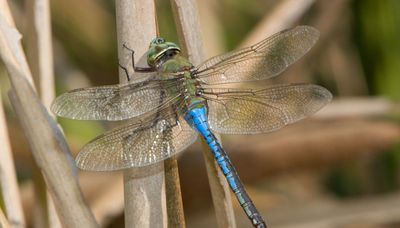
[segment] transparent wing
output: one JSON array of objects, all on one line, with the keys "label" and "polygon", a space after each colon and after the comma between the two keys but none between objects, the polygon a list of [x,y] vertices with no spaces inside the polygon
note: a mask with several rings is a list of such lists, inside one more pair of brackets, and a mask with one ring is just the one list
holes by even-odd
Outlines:
[{"label": "transparent wing", "polygon": [[307,26],[299,26],[292,29],[280,32],[252,46],[225,54],[214,57],[204,62],[196,68],[196,75],[205,83],[210,84],[233,83],[247,81],[267,79],[277,75],[283,71],[291,64],[298,60],[302,56],[313,46],[319,37],[319,32],[314,28]]},{"label": "transparent wing", "polygon": [[185,149],[197,139],[197,133],[187,124],[185,120],[164,110],[163,112],[159,112],[151,117],[141,120],[136,120],[112,131],[106,133],[93,140],[82,149],[76,158],[76,162],[78,167],[84,170],[99,171],[108,171],[117,170],[134,167],[140,167],[145,166],[162,161]]},{"label": "transparent wing", "polygon": [[51,109],[58,116],[74,119],[85,120],[107,120],[112,121],[128,119],[145,113],[149,111],[157,108],[166,103],[171,102],[171,98],[167,90],[173,90],[177,85],[177,78],[166,80],[149,80],[133,83],[94,87],[78,89],[70,91],[61,95],[54,100]]},{"label": "transparent wing", "polygon": [[210,124],[211,129],[222,134],[252,134],[269,132],[281,128],[286,125],[309,116],[319,110],[331,100],[332,96],[330,92],[324,88],[316,85],[306,84],[292,84],[268,88],[260,90],[242,89],[205,89],[204,95],[208,101],[209,107],[208,119]]}]

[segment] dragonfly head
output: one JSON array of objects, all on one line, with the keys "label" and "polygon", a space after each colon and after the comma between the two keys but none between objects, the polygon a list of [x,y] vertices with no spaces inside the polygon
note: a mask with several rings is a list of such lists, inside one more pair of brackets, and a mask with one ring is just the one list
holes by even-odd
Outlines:
[{"label": "dragonfly head", "polygon": [[151,41],[148,52],[148,55],[147,59],[148,65],[152,67],[156,66],[157,62],[162,58],[168,53],[173,53],[180,52],[180,48],[174,43],[165,41],[166,40],[160,37],[157,37]]}]

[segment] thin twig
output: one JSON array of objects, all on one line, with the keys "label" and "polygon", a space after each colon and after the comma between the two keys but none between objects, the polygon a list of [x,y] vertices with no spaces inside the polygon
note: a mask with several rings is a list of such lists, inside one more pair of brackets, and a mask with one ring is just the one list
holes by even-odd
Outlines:
[{"label": "thin twig", "polygon": [[164,162],[165,170],[166,193],[168,218],[168,227],[181,228],[186,228],[185,222],[183,206],[180,183],[178,165],[177,158],[174,156]]},{"label": "thin twig", "polygon": [[7,69],[9,77],[13,90],[10,94],[10,98],[30,144],[35,159],[45,178],[59,214],[62,224],[67,227],[98,227],[89,209],[85,203],[76,178],[73,168],[72,158],[68,147],[57,125],[45,109],[38,98],[34,90],[30,71],[20,43],[21,35],[15,27],[12,19],[6,15],[11,15],[7,3],[2,0],[0,10],[0,55]]},{"label": "thin twig", "polygon": [[[167,216],[165,202],[165,192],[163,163],[159,163],[155,165],[138,169],[133,168],[124,171],[125,218],[125,227],[157,227],[166,227]],[[149,43],[156,35],[155,7],[153,1],[143,0],[131,1],[133,0],[118,0],[116,3],[117,27],[119,63],[128,69],[132,69],[130,55],[123,47],[124,44],[135,51],[135,59],[139,61],[139,65],[142,65],[139,59],[147,50]],[[121,69],[120,74],[120,83],[127,81],[125,73]]]},{"label": "thin twig", "polygon": [[[21,228],[25,227],[25,221],[20,197],[18,184],[16,176],[15,167],[8,134],[7,130],[5,117],[3,107],[0,101],[0,145],[2,145],[0,164],[0,182],[1,192],[4,200],[4,204],[8,219],[10,220],[13,227],[16,228]],[[1,102],[1,95],[0,100]]]},{"label": "thin twig", "polygon": [[[175,22],[177,25],[178,32],[183,51],[187,54],[190,61],[195,65],[201,63],[204,57],[201,36],[200,22],[199,21],[198,13],[195,1],[171,0],[174,14]],[[232,204],[229,187],[224,176],[220,170],[208,147],[207,147],[203,141],[203,153],[211,190],[218,223],[219,227],[236,227],[235,219]],[[220,140],[219,136],[216,137]]]},{"label": "thin twig", "polygon": [[[53,65],[52,42],[50,17],[49,0],[36,0],[32,1],[28,1],[26,5],[26,13],[28,24],[26,27],[28,29],[26,38],[28,59],[32,72],[33,79],[40,98],[45,107],[49,110],[50,105],[55,96]],[[48,193],[45,183],[39,169],[34,169],[34,181],[35,185],[39,185],[34,190],[46,192],[44,194],[39,192],[35,193],[38,195],[44,195],[44,197],[38,197],[34,199],[38,200],[43,199],[43,202],[37,202],[33,205],[38,209],[34,209],[34,214],[35,224],[40,223],[37,227],[42,227],[43,223],[53,228],[61,227],[61,224],[56,213],[53,200]]]}]

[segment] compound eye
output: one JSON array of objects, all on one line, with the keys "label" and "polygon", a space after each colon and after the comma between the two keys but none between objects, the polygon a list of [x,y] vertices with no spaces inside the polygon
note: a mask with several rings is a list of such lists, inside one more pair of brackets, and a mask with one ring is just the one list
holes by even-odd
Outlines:
[{"label": "compound eye", "polygon": [[166,41],[162,38],[157,38],[156,41],[157,44],[161,44],[165,42]]}]

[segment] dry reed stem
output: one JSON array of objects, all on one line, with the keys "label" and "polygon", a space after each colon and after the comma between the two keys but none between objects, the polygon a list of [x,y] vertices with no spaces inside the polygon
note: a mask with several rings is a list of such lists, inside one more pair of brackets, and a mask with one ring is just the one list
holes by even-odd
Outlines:
[{"label": "dry reed stem", "polygon": [[[31,76],[30,70],[24,56],[22,47],[19,42],[21,38],[20,34],[16,28],[9,6],[6,0],[0,0],[0,20],[1,18],[0,25],[1,31],[3,32],[2,36],[5,38],[4,42],[7,42],[9,39],[14,40],[18,40],[11,48],[17,51],[13,56],[15,58],[10,60],[12,64],[19,64],[20,69],[22,73],[29,76],[26,78],[31,85],[33,85],[33,80]],[[4,50],[0,49],[2,54],[7,51],[4,46]],[[7,64],[4,59],[2,60]],[[4,32],[7,31],[7,33]]]},{"label": "dry reed stem", "polygon": [[10,228],[10,226],[1,208],[0,209],[0,227],[3,228]]},{"label": "dry reed stem", "polygon": [[[203,50],[203,46],[201,38],[201,31],[197,7],[195,1],[171,0],[174,14],[175,22],[177,26],[178,33],[183,52],[186,53],[190,61],[195,65],[200,64],[204,57]],[[236,227],[236,224],[231,199],[230,190],[225,178],[208,147],[203,140],[203,154],[206,165],[208,177],[218,224],[219,227]],[[219,135],[215,136],[221,141]]]},{"label": "dry reed stem", "polygon": [[4,199],[4,204],[8,219],[10,222],[13,228],[21,228],[25,227],[25,220],[22,208],[21,199],[19,193],[19,188],[16,175],[13,157],[11,149],[4,111],[1,102],[1,95],[0,98],[0,145],[2,145],[1,153],[0,166],[0,184],[3,201]]},{"label": "dry reed stem", "polygon": [[308,205],[291,205],[290,208],[281,208],[273,212],[273,216],[270,217],[271,224],[277,227],[294,228],[309,228],[332,227],[397,227],[400,221],[400,194],[398,192],[390,194],[377,196],[361,197],[358,199],[343,201],[338,202],[331,199],[319,199],[318,201]]},{"label": "dry reed stem", "polygon": [[31,223],[34,228],[48,228],[50,227],[49,223],[47,205],[48,205],[47,190],[46,184],[43,176],[41,173],[39,168],[34,164],[33,165],[32,172],[33,196],[34,194],[33,201],[34,199],[33,206],[31,209],[32,217],[32,223]]},{"label": "dry reed stem", "polygon": [[49,0],[34,0],[27,3],[26,8],[26,15],[30,23],[26,26],[28,29],[26,39],[28,61],[31,69],[34,82],[36,88],[44,106],[48,109],[55,97],[53,65],[53,56],[52,41],[50,17]]},{"label": "dry reed stem", "polygon": [[166,195],[167,204],[168,226],[169,227],[183,228],[186,227],[184,213],[182,198],[181,188],[180,184],[178,164],[176,155],[164,161],[165,171]]},{"label": "dry reed stem", "polygon": [[[104,173],[100,174],[96,172],[81,172],[79,175],[79,181],[81,184],[84,196],[86,196],[87,202],[90,206],[95,217],[98,222],[100,227],[106,227],[119,216],[123,214],[124,209],[123,182],[123,176],[119,173],[115,172],[111,173]],[[28,181],[20,187],[21,191],[21,199],[22,197],[24,211],[33,211],[34,198],[38,196],[34,194],[33,186],[34,188],[32,181]],[[32,224],[34,213],[26,213],[26,224]]]},{"label": "dry reed stem", "polygon": [[[98,227],[91,212],[85,203],[76,178],[76,171],[71,168],[73,165],[73,160],[69,153],[67,145],[62,136],[56,124],[46,112],[30,86],[22,77],[25,76],[19,75],[17,70],[8,70],[12,76],[18,78],[16,81],[22,87],[16,87],[20,92],[19,94],[13,90],[10,94],[10,99],[19,119],[30,144],[36,162],[44,175],[48,189],[53,199],[62,225],[68,227]],[[32,99],[19,99],[19,97],[32,96]],[[26,107],[30,107],[28,111]],[[27,118],[29,115],[33,116]]]},{"label": "dry reed stem", "polygon": [[[53,65],[52,41],[50,17],[49,0],[34,0],[32,1],[28,1],[25,7],[26,15],[28,19],[26,40],[28,61],[29,61],[35,86],[42,102],[47,109],[48,110],[55,96]],[[37,197],[36,200],[43,200],[40,202],[36,202],[34,212],[35,227],[48,227],[55,228],[62,227],[55,210],[54,203],[48,192],[42,176],[39,169],[36,168],[32,171],[37,172],[33,176],[35,185],[39,185],[34,190],[41,191],[45,191],[45,193],[37,192],[36,195],[43,195],[43,197]]]},{"label": "dry reed stem", "polygon": [[359,118],[382,116],[396,114],[400,114],[400,103],[396,103],[389,100],[383,97],[354,97],[350,98],[340,98],[336,99],[330,103],[325,107],[312,116],[319,119],[328,119],[326,118],[335,119],[352,117]]},{"label": "dry reed stem", "polygon": [[[4,153],[2,157],[0,166],[3,168],[4,178],[7,178],[7,180],[3,179],[3,174],[0,181],[2,188],[4,201],[8,216],[12,222],[15,220],[15,223],[20,223],[21,227],[25,227],[25,221],[23,213],[22,208],[21,200],[19,194],[18,186],[15,173],[15,168],[13,163],[11,149],[10,145],[8,141],[7,131],[5,121],[5,116],[0,117],[1,125],[3,125],[0,130],[2,135],[0,137],[1,142],[4,142]],[[0,19],[2,23],[7,23],[11,26],[15,26],[7,1],[1,0],[0,3]],[[3,217],[5,218],[3,213],[0,208],[2,226],[9,227],[7,221],[5,220],[7,223],[4,222]],[[2,116],[4,114],[3,110],[0,111]],[[8,202],[8,200],[12,200],[14,202]],[[2,103],[0,105],[2,110]],[[17,194],[13,196],[12,194]],[[27,68],[27,64],[25,67]]]},{"label": "dry reed stem", "polygon": [[[167,226],[167,215],[165,201],[165,194],[164,171],[163,163],[159,163],[154,165],[138,169],[134,168],[124,171],[125,216],[125,227],[158,228]],[[132,69],[130,52],[122,47],[124,43],[131,49],[135,50],[136,64],[142,65],[140,59],[147,50],[149,43],[156,35],[155,7],[153,1],[143,0],[117,0],[116,5],[118,48],[119,63],[128,69]],[[127,79],[124,71],[120,70],[119,74],[121,83],[126,82]]]},{"label": "dry reed stem", "polygon": [[203,44],[204,48],[205,58],[206,58],[220,54],[225,50],[224,45],[224,29],[222,23],[220,19],[218,8],[218,1],[212,0],[202,0],[197,2],[199,10],[199,16],[201,23],[202,39],[208,41]]},{"label": "dry reed stem", "polygon": [[[298,123],[267,135],[247,136],[232,136],[224,139],[226,149],[230,154],[245,183],[265,182],[266,178],[289,172],[298,172],[302,170],[315,170],[328,169],[344,162],[355,161],[364,158],[371,158],[390,149],[400,141],[400,128],[397,124],[383,121],[375,121],[350,118],[346,119],[341,118],[330,120],[311,120]],[[201,157],[195,153],[200,153],[201,149],[197,147],[190,156],[185,154],[181,158],[181,168],[187,171],[180,177],[188,188],[182,190],[186,193],[185,206],[199,208],[203,205],[193,205],[194,197],[203,199],[209,196],[208,188],[204,183],[192,180],[191,176],[196,175],[196,180],[202,180],[206,178],[202,173],[203,167],[197,164]]]},{"label": "dry reed stem", "polygon": [[186,228],[185,222],[183,206],[181,193],[181,189],[179,176],[178,163],[175,155],[164,162],[165,170],[166,194],[167,205],[168,223],[168,227],[182,228]]},{"label": "dry reed stem", "polygon": [[[343,23],[340,22],[342,18],[342,13],[345,9],[349,0],[337,0],[335,1],[317,1],[315,4],[315,15],[309,23],[320,31],[320,38],[316,44],[304,58],[298,61],[298,63],[293,65],[282,74],[281,78],[284,77],[288,83],[292,81],[299,82],[299,78],[306,79],[310,78],[310,71],[320,71],[324,81],[333,81],[338,84],[335,78],[328,77],[333,73],[325,71],[326,66],[323,62],[327,62],[328,58],[326,54],[328,48],[332,42],[337,42],[338,38],[337,33],[338,29],[342,29]],[[366,79],[361,79],[362,75],[353,75],[349,78],[347,83],[358,86],[354,80],[350,80],[354,77],[358,82],[365,83],[361,81]],[[353,74],[362,73],[358,64],[352,65],[352,69]],[[322,60],[316,62],[314,61],[311,62],[306,60],[312,60],[319,59],[323,56]],[[310,69],[310,65],[315,64],[315,69]],[[364,85],[359,86],[364,88]]]},{"label": "dry reed stem", "polygon": [[240,45],[240,47],[246,47],[254,44],[262,40],[262,39],[291,26],[306,12],[315,1],[316,0],[283,0],[276,4],[278,5],[272,10],[272,12],[266,15],[257,26],[244,40]]},{"label": "dry reed stem", "polygon": [[7,69],[13,90],[10,94],[11,101],[25,132],[31,147],[35,159],[44,176],[60,216],[60,219],[64,226],[71,227],[98,227],[93,216],[85,203],[76,179],[73,168],[72,159],[68,147],[56,123],[51,118],[39,100],[34,90],[30,71],[20,44],[21,35],[15,27],[7,4],[4,0],[1,2],[0,15],[0,55]]}]

